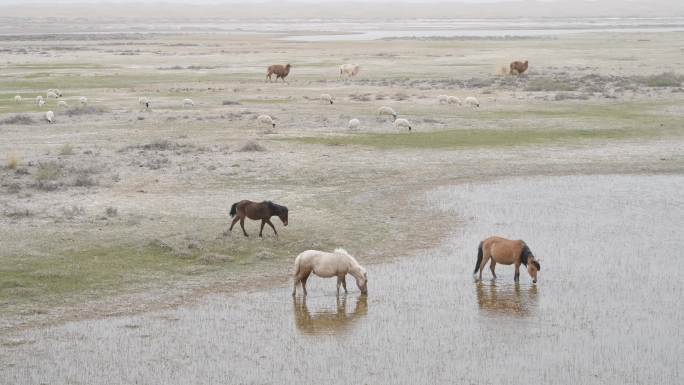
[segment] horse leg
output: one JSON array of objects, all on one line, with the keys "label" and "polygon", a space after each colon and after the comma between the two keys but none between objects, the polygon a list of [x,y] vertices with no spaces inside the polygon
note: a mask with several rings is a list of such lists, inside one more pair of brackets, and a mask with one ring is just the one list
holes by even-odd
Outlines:
[{"label": "horse leg", "polygon": [[514,282],[518,282],[519,280],[520,273],[519,269],[520,267],[520,263],[516,263],[515,266]]},{"label": "horse leg", "polygon": [[243,231],[244,236],[247,237],[248,237],[248,234],[246,232],[244,227],[244,223],[245,217],[243,216],[244,217],[240,217],[240,225]]},{"label": "horse leg", "polygon": [[229,229],[229,232],[232,232],[232,229],[236,223],[240,220],[240,217],[238,216],[236,216],[232,221],[231,225]]},{"label": "horse leg", "polygon": [[342,279],[342,285],[344,289],[345,293],[349,292],[347,291],[346,282],[346,276],[343,276]]},{"label": "horse leg", "polygon": [[492,273],[494,279],[498,278],[497,277],[495,273],[495,270],[496,262],[493,258],[490,263],[490,269]]},{"label": "horse leg", "polygon": [[265,220],[262,219],[260,229],[259,237],[262,237],[263,229],[265,224]]},{"label": "horse leg", "polygon": [[292,296],[294,297],[296,294],[296,290],[297,286],[300,281],[298,276],[295,276],[294,279],[293,289]]},{"label": "horse leg", "polygon": [[[271,219],[266,219],[265,221],[273,230],[276,237],[278,236],[278,234],[274,226],[270,220]],[[263,223],[262,226],[263,228]]]},{"label": "horse leg", "polygon": [[300,280],[302,284],[302,288],[305,296],[307,295],[306,285],[307,279],[308,281],[309,274],[306,274],[305,276],[300,279]]},{"label": "horse leg", "polygon": [[337,295],[339,298],[339,293],[340,287],[342,283],[342,279],[339,275],[337,278]]},{"label": "horse leg", "polygon": [[491,257],[487,254],[484,255],[479,268],[479,280],[482,281],[482,275],[485,267],[490,258]]}]

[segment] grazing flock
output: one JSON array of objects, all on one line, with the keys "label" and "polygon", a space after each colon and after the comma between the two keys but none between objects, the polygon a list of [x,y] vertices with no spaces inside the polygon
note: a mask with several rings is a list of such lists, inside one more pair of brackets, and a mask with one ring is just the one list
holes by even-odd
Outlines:
[{"label": "grazing flock", "polygon": [[[292,295],[296,295],[297,286],[301,284],[304,295],[307,295],[306,282],[311,274],[324,278],[336,277],[338,295],[341,287],[347,292],[345,276],[349,274],[353,276],[362,294],[367,294],[368,275],[366,271],[353,256],[343,249],[337,248],[332,253],[314,250],[304,251],[296,257],[293,276],[294,284]],[[514,281],[518,282],[520,265],[525,265],[529,274],[535,284],[541,267],[525,242],[521,240],[510,240],[499,237],[490,237],[479,243],[476,265],[473,274],[479,273],[478,279],[482,281],[482,272],[489,261],[492,275],[496,279],[495,264],[514,265],[515,269]],[[245,218],[262,221],[259,236],[263,237],[263,228],[267,224],[271,227],[276,237],[278,233],[270,218],[275,215],[280,218],[284,226],[288,226],[288,208],[270,201],[258,202],[243,200],[232,205],[229,213],[232,220],[229,231],[239,222],[244,235],[248,236],[244,227]],[[391,118],[395,129],[412,131],[411,123],[406,118],[398,118],[397,112],[389,106],[381,106],[376,113],[378,119]],[[480,102],[475,96],[467,96],[462,102],[459,97],[452,95],[438,95],[436,101],[440,104],[461,106],[465,105],[472,108],[480,108]],[[275,64],[267,68],[266,78],[270,82],[274,74],[276,83],[280,78],[285,84],[292,67],[290,64],[281,65]],[[509,75],[521,75],[528,70],[528,60],[511,62],[509,68],[502,68],[500,72]],[[340,66],[339,78],[352,79],[359,74],[361,66],[347,63]],[[45,99],[63,99],[63,93],[58,89],[48,89],[45,98],[39,94],[35,99],[35,104],[41,109],[46,103]],[[275,129],[276,124],[271,116],[264,114],[257,116],[257,125]],[[138,104],[145,110],[151,109],[151,100],[147,97],[138,97]],[[321,103],[334,105],[334,97],[327,93],[318,96]],[[359,118],[351,118],[348,123],[349,130],[358,130],[361,124]],[[45,113],[45,120],[50,124],[55,123],[55,113],[50,110]],[[182,101],[183,108],[190,108],[196,106],[192,99],[187,98]],[[89,100],[84,96],[78,98],[81,106],[86,106]],[[68,108],[66,100],[58,100],[57,107]],[[13,98],[16,103],[23,103],[23,96],[17,95]]]},{"label": "grazing flock", "polygon": [[[412,131],[412,126],[406,118],[399,118],[395,110],[387,106],[382,106],[377,111],[377,118],[391,117],[394,128]],[[459,97],[452,95],[440,95],[436,97],[439,104],[453,105],[460,106],[465,105],[472,108],[480,108],[480,102],[475,96],[468,96],[462,102]],[[40,109],[46,104],[46,100],[55,99],[58,107],[63,108],[70,107],[66,100],[57,100],[63,97],[63,93],[58,89],[48,89],[45,98],[41,95],[36,96],[35,103]],[[283,65],[276,64],[268,66],[266,77],[269,82],[273,80],[271,76],[276,75],[276,81],[281,78],[284,83],[292,67],[290,63]],[[361,65],[347,63],[340,66],[340,78],[352,79],[360,73]],[[511,75],[521,75],[528,69],[528,60],[523,61],[514,61],[510,63],[510,70],[504,68],[501,70]],[[271,128],[275,128],[276,124],[271,116],[263,114],[257,117],[257,126],[267,125]],[[143,110],[151,110],[151,99],[143,96],[138,98],[138,103]],[[322,103],[333,105],[335,100],[331,94],[325,92],[318,97]],[[353,130],[358,130],[362,122],[357,118],[351,118],[348,123],[348,129]],[[195,102],[190,97],[182,100],[182,108],[191,108],[195,106]],[[50,123],[55,123],[54,111],[47,111],[44,118]],[[82,96],[78,100],[83,107],[89,103],[87,97]],[[13,100],[17,103],[22,103],[24,98],[20,95],[16,95]]]}]

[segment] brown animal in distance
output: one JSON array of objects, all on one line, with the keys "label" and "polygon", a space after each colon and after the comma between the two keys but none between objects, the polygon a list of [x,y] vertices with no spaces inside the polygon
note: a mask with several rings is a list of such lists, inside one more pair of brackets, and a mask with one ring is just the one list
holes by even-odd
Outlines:
[{"label": "brown animal in distance", "polygon": [[270,201],[254,202],[247,200],[243,200],[232,204],[230,211],[230,215],[233,220],[230,227],[229,233],[233,227],[239,220],[244,236],[248,237],[244,227],[244,221],[246,217],[253,220],[261,220],[261,225],[259,237],[262,237],[264,225],[267,224],[272,228],[277,237],[278,233],[270,220],[271,216],[278,216],[286,227],[288,224],[288,208],[274,203]]},{"label": "brown animal in distance", "polygon": [[291,65],[289,64],[285,64],[287,65],[272,65],[268,67],[267,72],[267,77],[270,82],[272,80],[271,76],[275,74],[276,76],[276,83],[279,78],[282,78],[283,82],[285,82],[285,79],[288,75],[290,71]]},{"label": "brown animal in distance", "polygon": [[540,265],[525,242],[521,240],[510,240],[500,237],[492,236],[479,243],[476,265],[473,274],[479,273],[479,280],[482,280],[482,273],[487,262],[491,260],[490,268],[493,278],[496,278],[495,267],[497,263],[507,265],[513,264],[515,268],[514,282],[519,282],[520,266],[522,264],[526,266],[533,283],[537,283],[537,274],[540,269]]},{"label": "brown animal in distance", "polygon": [[510,63],[510,75],[519,75],[524,73],[528,68],[528,62],[526,59],[524,62],[518,61],[514,61]]}]

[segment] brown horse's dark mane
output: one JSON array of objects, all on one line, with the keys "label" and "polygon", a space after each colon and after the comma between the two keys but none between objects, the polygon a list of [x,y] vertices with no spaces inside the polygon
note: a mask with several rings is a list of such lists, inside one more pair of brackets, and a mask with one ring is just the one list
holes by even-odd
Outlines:
[{"label": "brown horse's dark mane", "polygon": [[287,207],[276,204],[271,201],[264,201],[264,202],[275,215],[280,215],[288,211]]},{"label": "brown horse's dark mane", "polygon": [[534,256],[528,246],[523,242],[523,247],[521,252],[521,256],[520,258],[523,265],[527,266],[528,258],[531,256],[534,260]]}]

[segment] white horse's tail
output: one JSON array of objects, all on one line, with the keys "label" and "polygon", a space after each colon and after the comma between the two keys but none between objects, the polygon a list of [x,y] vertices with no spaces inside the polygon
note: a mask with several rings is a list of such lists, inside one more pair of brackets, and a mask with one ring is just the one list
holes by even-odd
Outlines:
[{"label": "white horse's tail", "polygon": [[295,260],[295,266],[294,270],[293,275],[295,278],[299,275],[300,269],[301,260],[300,259],[301,255],[298,255]]}]

